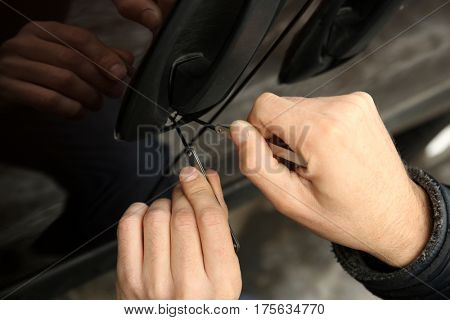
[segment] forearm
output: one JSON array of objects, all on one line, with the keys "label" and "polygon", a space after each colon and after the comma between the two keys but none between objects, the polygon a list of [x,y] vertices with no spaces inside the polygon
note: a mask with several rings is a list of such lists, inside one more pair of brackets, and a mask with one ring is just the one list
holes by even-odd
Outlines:
[{"label": "forearm", "polygon": [[450,239],[449,234],[450,192],[448,186],[440,184],[421,170],[410,169],[410,177],[426,191],[430,199],[432,210],[432,229],[430,238],[423,251],[412,263],[401,269],[391,267],[371,256],[362,252],[334,244],[334,250],[338,260],[347,272],[363,284],[366,288],[379,297],[387,299],[444,299],[450,297]]}]

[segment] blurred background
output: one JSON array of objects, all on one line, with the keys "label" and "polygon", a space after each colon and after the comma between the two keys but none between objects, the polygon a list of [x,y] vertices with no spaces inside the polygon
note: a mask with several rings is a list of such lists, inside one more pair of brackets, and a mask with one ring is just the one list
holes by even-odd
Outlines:
[{"label": "blurred background", "polygon": [[[245,119],[256,97],[266,91],[285,96],[319,96],[344,94],[354,91],[368,91],[373,97],[386,125],[394,137],[397,147],[408,164],[424,168],[442,182],[450,184],[450,36],[450,6],[446,6],[431,16],[418,23],[425,15],[446,2],[438,0],[424,1],[406,1],[388,22],[363,53],[338,68],[307,80],[291,85],[278,85],[278,68],[288,43],[282,43],[216,122],[226,124],[236,119]],[[231,196],[237,190],[244,190],[230,212],[231,224],[238,235],[242,248],[239,254],[244,281],[244,292],[252,298],[271,299],[377,299],[345,273],[335,259],[329,242],[321,239],[276,212],[260,194],[245,182],[241,181],[238,188],[230,191]],[[66,197],[65,191],[44,174],[2,164],[0,171],[0,272],[4,278],[26,268],[36,271],[56,260],[53,256],[36,259],[26,248],[62,211]],[[142,27],[119,16],[109,0],[77,0],[72,3],[66,23],[82,26],[95,32],[107,44],[134,52],[139,62],[151,41],[151,34]],[[115,270],[103,272],[98,276],[56,297],[60,299],[115,299]],[[236,159],[229,148],[217,148],[215,163],[228,163],[237,169]],[[178,139],[171,132],[161,138],[169,145],[173,156],[182,150]],[[239,173],[235,170],[223,177],[224,183],[229,184],[239,180]]]}]

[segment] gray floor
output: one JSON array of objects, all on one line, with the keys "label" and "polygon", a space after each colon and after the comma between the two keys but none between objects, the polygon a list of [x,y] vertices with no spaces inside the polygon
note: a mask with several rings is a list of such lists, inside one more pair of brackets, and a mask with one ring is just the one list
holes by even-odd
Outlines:
[{"label": "gray floor", "polygon": [[[393,133],[406,129],[398,125],[403,110],[418,101],[426,100],[430,91],[448,92],[450,85],[450,41],[448,37],[450,10],[448,6],[391,42],[394,37],[445,1],[408,1],[377,37],[366,52],[372,54],[340,76],[346,66],[315,78],[292,86],[277,85],[274,67],[282,57],[276,52],[233,104],[219,122],[228,124],[232,119],[245,118],[255,97],[261,92],[272,91],[282,95],[306,95],[314,90],[314,95],[329,95],[361,90],[367,90],[374,96],[386,124]],[[280,215],[261,197],[231,213],[231,222],[242,242],[241,261],[245,291],[257,298],[300,299],[371,299],[376,298],[345,273],[335,261],[328,242],[319,238]],[[10,167],[0,167],[0,211],[3,216],[0,225],[0,246],[27,245],[18,241],[21,228],[32,224],[36,234],[58,215],[64,202],[64,192],[50,180],[38,173]],[[103,40],[112,45],[129,49],[141,56],[150,38],[148,32],[138,26],[120,19],[108,0],[89,1],[77,0],[68,21],[95,30]],[[61,296],[64,299],[114,299],[115,274],[111,271]],[[437,159],[416,158],[414,163],[424,166],[443,181],[450,182],[449,151]],[[438,103],[428,107],[438,111],[442,106]],[[179,150],[179,146],[173,143],[173,151]],[[450,110],[447,102],[443,108]]]}]

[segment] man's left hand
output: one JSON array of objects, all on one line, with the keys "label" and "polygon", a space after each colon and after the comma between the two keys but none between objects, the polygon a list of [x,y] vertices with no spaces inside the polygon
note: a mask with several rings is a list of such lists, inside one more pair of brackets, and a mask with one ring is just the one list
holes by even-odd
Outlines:
[{"label": "man's left hand", "polygon": [[176,187],[171,200],[163,199],[156,200],[149,207],[142,203],[133,204],[126,212],[119,223],[118,234],[117,294],[120,299],[236,299],[240,296],[242,283],[238,258],[234,251],[228,223],[228,213],[223,197],[219,176],[214,172],[208,173],[208,178],[211,183],[192,166],[182,170],[180,177],[180,185]]}]

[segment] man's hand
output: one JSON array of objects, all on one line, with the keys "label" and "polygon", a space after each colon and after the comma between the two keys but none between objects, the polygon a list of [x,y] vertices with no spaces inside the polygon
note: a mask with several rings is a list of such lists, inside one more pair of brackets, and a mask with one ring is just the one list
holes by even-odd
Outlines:
[{"label": "man's hand", "polygon": [[133,56],[127,52],[107,47],[96,36],[84,29],[55,22],[34,22],[26,24],[17,35],[0,46],[0,102],[8,104],[17,104],[30,106],[37,109],[70,118],[76,118],[81,116],[88,110],[97,110],[102,106],[102,93],[112,97],[120,97],[125,86],[119,81],[127,76],[127,66],[133,64]]},{"label": "man's hand", "polygon": [[[403,164],[370,96],[366,93],[358,92],[349,95],[323,98],[283,98],[270,94],[263,94],[256,102],[247,122],[239,121],[232,124],[232,136],[239,150],[241,170],[268,198],[278,210],[323,237],[337,243],[366,252],[393,266],[399,267],[407,265],[417,257],[429,239],[430,233],[430,216],[427,197],[424,191],[409,178]],[[282,139],[298,154],[306,160],[307,168],[290,171],[275,159],[265,140],[274,135]]]},{"label": "man's hand", "polygon": [[[126,211],[119,224],[118,231],[118,244],[117,288],[118,298],[125,299],[237,299],[241,291],[241,279],[239,263],[233,247],[228,221],[228,212],[225,205],[218,175],[214,172],[207,173],[213,187],[212,189],[207,181],[195,168],[187,167],[180,172],[180,185],[175,188],[171,201],[167,199],[160,199],[148,206],[142,203],[135,203]],[[219,204],[214,194],[216,194],[221,203]]]},{"label": "man's hand", "polygon": [[176,0],[113,0],[120,14],[126,18],[134,21],[145,26],[155,33],[159,31],[164,21],[171,11]]}]

